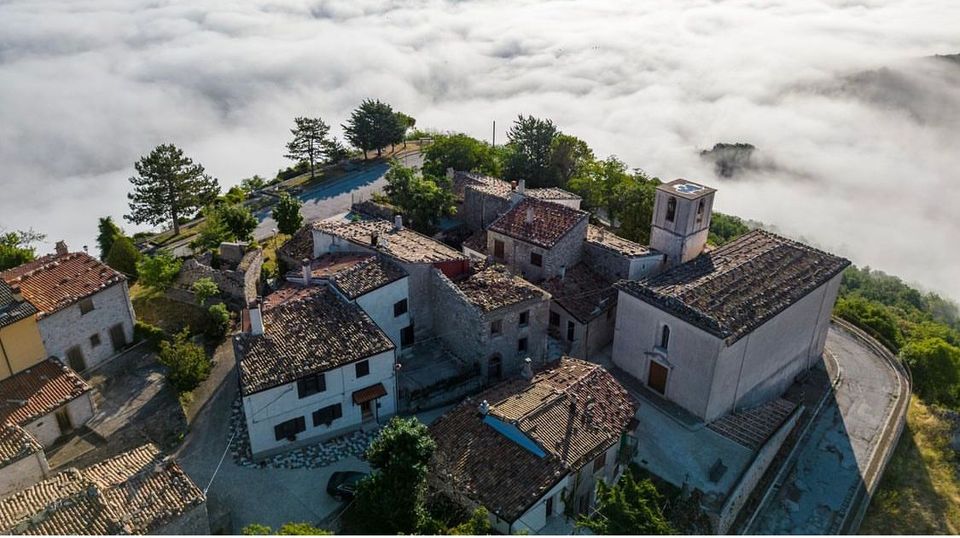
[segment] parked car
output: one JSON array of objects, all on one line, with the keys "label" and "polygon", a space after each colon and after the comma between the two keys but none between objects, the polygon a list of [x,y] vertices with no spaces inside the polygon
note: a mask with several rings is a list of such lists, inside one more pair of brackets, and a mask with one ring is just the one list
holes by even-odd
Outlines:
[{"label": "parked car", "polygon": [[353,499],[356,490],[356,486],[359,481],[367,476],[366,473],[351,471],[333,472],[327,484],[327,492],[332,496],[341,500]]}]

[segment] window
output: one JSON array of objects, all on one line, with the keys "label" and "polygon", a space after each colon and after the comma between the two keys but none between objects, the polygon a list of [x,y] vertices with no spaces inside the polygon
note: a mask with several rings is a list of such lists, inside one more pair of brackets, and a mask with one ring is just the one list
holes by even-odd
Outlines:
[{"label": "window", "polygon": [[414,326],[411,324],[401,330],[400,337],[401,343],[401,347],[407,347],[413,345],[415,341],[415,337]]},{"label": "window", "polygon": [[670,336],[670,328],[666,325],[664,325],[661,332],[660,341],[660,347],[665,350],[668,348]]},{"label": "window", "polygon": [[366,360],[356,363],[355,368],[356,378],[365,377],[363,376],[369,375],[370,371],[369,366],[369,362]]},{"label": "window", "polygon": [[408,303],[407,299],[404,299],[394,304],[394,317],[398,317],[408,312]]},{"label": "window", "polygon": [[326,390],[325,381],[325,375],[321,373],[304,378],[298,380],[298,398],[304,398]]},{"label": "window", "polygon": [[98,333],[90,336],[90,341],[91,347],[96,347],[100,345],[101,343],[100,335]]},{"label": "window", "polygon": [[524,327],[528,326],[529,322],[529,311],[524,311],[519,314],[519,325],[520,327]]},{"label": "window", "polygon": [[559,313],[554,311],[550,311],[549,321],[550,325],[559,327],[560,323],[560,315]]},{"label": "window", "polygon": [[670,222],[674,222],[676,214],[677,204],[676,198],[672,197],[668,201],[667,206],[666,217],[666,221]]},{"label": "window", "polygon": [[490,325],[490,332],[491,336],[497,336],[502,334],[502,320],[493,320]]},{"label": "window", "polygon": [[81,314],[82,315],[86,314],[94,310],[94,304],[92,298],[88,298],[80,301],[79,306]]},{"label": "window", "polygon": [[547,499],[545,504],[546,516],[549,517],[553,515],[553,497],[551,497]]},{"label": "window", "polygon": [[705,204],[704,200],[700,200],[698,204],[696,215],[696,221],[699,225],[702,221],[704,212]]},{"label": "window", "polygon": [[320,409],[312,413],[313,422],[313,426],[316,427],[321,425],[330,426],[333,421],[342,417],[342,407],[340,403],[338,403]]},{"label": "window", "polygon": [[503,241],[498,240],[494,240],[494,257],[502,260],[504,257],[504,245]]},{"label": "window", "polygon": [[573,341],[575,336],[575,325],[573,321],[568,321],[567,326],[567,340],[569,341]]},{"label": "window", "polygon": [[517,348],[518,353],[523,353],[527,351],[528,343],[528,339],[526,337],[518,339],[518,343]]},{"label": "window", "polygon": [[602,470],[605,466],[606,462],[606,451],[600,453],[594,461],[593,466],[593,472],[595,473]]},{"label": "window", "polygon": [[305,418],[301,416],[281,423],[275,426],[275,437],[277,441],[285,439],[292,441],[296,440],[296,435],[305,430]]},{"label": "window", "polygon": [[543,261],[542,255],[540,253],[532,252],[530,255],[530,261],[531,265],[538,267],[542,267]]}]

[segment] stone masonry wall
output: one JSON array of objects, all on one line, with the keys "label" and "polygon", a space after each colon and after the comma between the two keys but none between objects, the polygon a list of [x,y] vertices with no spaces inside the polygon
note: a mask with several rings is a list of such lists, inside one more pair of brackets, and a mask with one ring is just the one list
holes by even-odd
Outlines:
[{"label": "stone masonry wall", "polygon": [[[488,230],[487,250],[492,256],[495,252],[494,244],[498,240],[504,242],[504,258],[496,260],[503,263],[528,280],[535,283],[559,275],[561,267],[571,268],[580,260],[587,229],[587,220],[583,220],[563,237],[549,250],[511,237],[500,233]],[[539,253],[543,259],[542,267],[535,266],[530,263],[531,253]]]},{"label": "stone masonry wall", "polygon": [[[218,286],[224,301],[233,306],[239,308],[255,299],[258,293],[257,287],[263,262],[263,249],[256,249],[246,253],[235,269],[216,269],[194,258],[188,259],[183,265],[174,286],[182,290],[189,290],[197,280],[207,277],[211,278]],[[171,293],[170,298],[177,300],[183,300],[182,296]]]},{"label": "stone masonry wall", "polygon": [[464,192],[464,201],[459,218],[466,223],[469,228],[474,231],[479,231],[486,228],[498,217],[510,208],[509,200],[483,192],[468,186]]}]

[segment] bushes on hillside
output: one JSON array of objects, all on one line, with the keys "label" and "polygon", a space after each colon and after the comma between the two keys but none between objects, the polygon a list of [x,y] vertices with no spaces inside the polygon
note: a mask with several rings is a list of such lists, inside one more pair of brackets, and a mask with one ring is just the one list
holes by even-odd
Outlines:
[{"label": "bushes on hillside", "polygon": [[142,321],[136,321],[134,328],[134,338],[138,341],[147,341],[149,346],[155,349],[159,349],[160,344],[166,337],[166,333],[160,328]]},{"label": "bushes on hillside", "polygon": [[137,271],[139,278],[139,283],[144,286],[159,291],[164,291],[169,287],[177,276],[181,268],[182,262],[166,252],[161,252],[154,256],[148,256],[142,259],[137,265]]},{"label": "bushes on hillside", "polygon": [[929,403],[937,403],[943,405],[957,405],[960,394],[960,348],[951,345],[940,338],[933,337],[920,340],[912,341],[903,347],[901,354],[903,361],[910,367],[914,384],[914,391],[924,400]]},{"label": "bushes on hillside", "polygon": [[186,392],[194,389],[210,375],[211,364],[202,347],[189,341],[189,329],[185,329],[174,336],[172,341],[163,340],[160,344],[158,361],[168,368],[167,379],[179,392]]},{"label": "bushes on hillside", "polygon": [[206,335],[210,338],[218,341],[223,339],[229,329],[230,323],[230,314],[227,308],[223,303],[213,305],[208,309],[209,321],[206,331]]}]

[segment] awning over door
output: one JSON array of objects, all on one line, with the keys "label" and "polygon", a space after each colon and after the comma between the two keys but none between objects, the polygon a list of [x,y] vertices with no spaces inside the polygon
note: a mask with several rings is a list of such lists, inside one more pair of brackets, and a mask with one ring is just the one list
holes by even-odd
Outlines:
[{"label": "awning over door", "polygon": [[382,383],[377,383],[377,384],[355,391],[352,395],[353,402],[356,404],[361,404],[381,397],[386,395],[387,391]]}]

